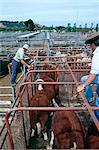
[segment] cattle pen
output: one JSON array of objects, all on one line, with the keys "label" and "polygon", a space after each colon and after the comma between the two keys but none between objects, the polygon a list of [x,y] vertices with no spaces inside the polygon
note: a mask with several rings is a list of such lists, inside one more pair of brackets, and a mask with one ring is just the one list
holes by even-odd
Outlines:
[{"label": "cattle pen", "polygon": [[[21,90],[19,90],[19,94],[16,107],[17,106],[21,104],[23,106],[25,107],[21,107],[14,109],[10,110],[6,115],[6,120],[7,130],[5,135],[6,135],[7,147],[8,147],[9,144],[9,150],[10,148],[12,149],[17,148],[14,146],[19,146],[16,142],[16,145],[14,140],[15,140],[18,138],[21,140],[23,139],[23,137],[20,136],[24,135],[22,133],[23,132],[25,134],[26,134],[24,138],[27,138],[23,140],[25,145],[25,140],[27,141],[25,147],[24,146],[20,148],[24,148],[28,145],[29,139],[29,135],[30,131],[27,131],[29,127],[29,118],[28,113],[24,112],[27,111],[34,110],[51,111],[55,111],[64,110],[62,111],[68,110],[83,111],[88,110],[89,114],[92,116],[97,127],[98,129],[99,127],[97,120],[92,110],[96,110],[99,109],[99,108],[95,107],[91,107],[81,93],[81,96],[83,100],[86,105],[86,107],[68,107],[54,108],[50,107],[46,108],[47,107],[43,108],[39,107],[37,108],[33,107],[35,108],[28,107],[28,102],[31,96],[34,91],[34,88],[32,86],[39,84],[38,82],[31,82],[31,79],[33,79],[33,72],[43,72],[45,71],[43,70],[37,71],[39,70],[34,70],[29,72],[28,72],[26,76],[26,82],[23,83],[20,87],[20,89],[24,89],[23,95]],[[66,85],[75,85],[75,82],[54,82],[52,83],[48,82],[42,83],[41,81],[41,84],[51,84]],[[18,121],[17,119],[19,119],[19,123],[20,121],[21,123],[23,119],[24,120],[24,124],[20,126],[18,124],[16,128],[16,122],[15,124],[14,121],[15,118],[15,122]],[[12,120],[10,124],[11,124],[9,127],[9,120],[8,122],[11,112],[14,112],[11,120]],[[15,130],[20,130],[21,132],[16,134],[18,134],[14,139]],[[66,70],[57,70],[57,72],[66,72]],[[46,70],[45,72],[54,72],[54,70]],[[20,116],[21,118],[16,118],[19,116],[18,114],[18,110],[21,114]],[[68,91],[70,90],[68,86]],[[13,134],[13,130],[14,128],[14,132]],[[70,99],[72,97],[71,95]],[[8,140],[9,138],[10,140],[10,141]],[[26,99],[26,103],[25,101]],[[16,115],[17,117],[15,117]],[[27,121],[28,119],[28,123]],[[25,133],[24,132],[25,129]],[[19,131],[15,131],[17,132]],[[4,145],[6,144],[2,144]],[[23,112],[20,112],[21,111]],[[14,118],[13,117],[14,115]],[[11,128],[13,129],[10,129]],[[21,130],[24,130],[22,131]]]},{"label": "cattle pen", "polygon": [[[48,38],[48,34],[45,41],[43,41],[44,47],[40,49],[36,49],[30,52],[31,54],[35,54],[35,56],[31,63],[33,67],[31,70],[25,70],[24,77],[17,90],[16,96],[11,109],[7,112],[5,118],[5,122],[0,131],[0,149],[48,149],[50,148],[55,149],[59,149],[57,145],[57,139],[54,134],[54,139],[52,143],[51,137],[51,133],[53,129],[55,117],[54,113],[59,112],[73,112],[76,114],[77,118],[79,118],[82,131],[76,128],[76,125],[72,127],[73,124],[76,124],[76,119],[71,121],[70,120],[69,115],[68,117],[70,122],[70,126],[67,132],[75,137],[73,141],[71,137],[72,144],[68,146],[68,149],[72,148],[77,149],[85,149],[87,144],[86,138],[89,124],[90,117],[92,119],[96,127],[97,131],[99,131],[99,124],[98,120],[95,115],[94,111],[98,110],[99,112],[99,107],[97,107],[93,104],[89,104],[84,95],[84,92],[77,93],[76,88],[81,83],[80,80],[82,76],[88,74],[90,70],[90,60],[84,61],[79,61],[86,56],[79,55],[83,52],[83,48],[74,49],[72,48],[50,46],[49,42],[53,43]],[[46,141],[43,136],[37,135],[31,135],[32,129],[30,112],[44,113],[48,114],[48,125],[44,125],[48,127],[47,131],[48,137]],[[51,95],[53,91],[50,90],[50,87],[55,89],[55,96],[51,100],[52,105],[44,106],[39,105],[35,106],[31,106],[32,97],[36,97],[35,96],[38,90],[39,85],[46,89],[46,86],[49,91],[47,91],[48,95]],[[81,139],[75,136],[81,134],[83,141],[83,147],[79,147],[77,139]],[[46,76],[54,78],[52,81],[44,80]],[[94,94],[94,103],[97,96],[95,91]],[[92,90],[95,90],[95,84]],[[37,80],[41,78],[43,80]],[[78,127],[78,122],[77,125]],[[49,147],[48,146],[49,143]]]}]

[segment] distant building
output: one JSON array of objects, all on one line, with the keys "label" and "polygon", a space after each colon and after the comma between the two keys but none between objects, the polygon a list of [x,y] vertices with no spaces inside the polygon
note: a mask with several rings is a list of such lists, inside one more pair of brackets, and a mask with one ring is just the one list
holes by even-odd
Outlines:
[{"label": "distant building", "polygon": [[3,24],[4,23],[0,23],[0,28],[6,28],[5,24],[4,26]]}]

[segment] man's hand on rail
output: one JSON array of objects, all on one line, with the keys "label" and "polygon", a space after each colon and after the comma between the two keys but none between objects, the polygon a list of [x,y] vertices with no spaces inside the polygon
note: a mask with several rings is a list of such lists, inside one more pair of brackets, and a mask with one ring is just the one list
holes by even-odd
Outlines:
[{"label": "man's hand on rail", "polygon": [[32,70],[33,69],[33,65],[31,64],[26,67],[28,67],[27,71]]},{"label": "man's hand on rail", "polygon": [[84,90],[85,86],[86,85],[82,84],[77,87],[77,92],[80,92]]}]

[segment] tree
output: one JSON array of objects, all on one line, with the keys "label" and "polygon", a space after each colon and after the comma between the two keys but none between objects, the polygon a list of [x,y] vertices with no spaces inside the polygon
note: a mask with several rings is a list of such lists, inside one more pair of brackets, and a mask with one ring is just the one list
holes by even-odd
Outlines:
[{"label": "tree", "polygon": [[26,26],[26,28],[27,26],[29,30],[32,31],[35,29],[35,25],[33,21],[30,19],[29,20],[24,22]]},{"label": "tree", "polygon": [[67,29],[69,33],[70,31],[71,33],[71,23],[68,23]]},{"label": "tree", "polygon": [[87,29],[87,23],[85,23],[85,29]]},{"label": "tree", "polygon": [[78,28],[78,31],[81,32],[82,30],[82,25],[80,24]]},{"label": "tree", "polygon": [[88,30],[87,23],[85,23],[84,32],[87,32]]},{"label": "tree", "polygon": [[65,27],[63,26],[58,26],[57,29],[61,31],[65,30]]},{"label": "tree", "polygon": [[76,23],[74,23],[73,30],[75,33],[77,30]]},{"label": "tree", "polygon": [[98,32],[98,24],[96,24],[96,32]]},{"label": "tree", "polygon": [[92,31],[93,29],[93,23],[91,23],[91,27],[90,27]]}]

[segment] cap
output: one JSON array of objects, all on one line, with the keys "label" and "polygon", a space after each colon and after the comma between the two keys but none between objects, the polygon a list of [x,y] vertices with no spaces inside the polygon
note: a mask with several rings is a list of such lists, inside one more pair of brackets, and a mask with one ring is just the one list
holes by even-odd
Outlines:
[{"label": "cap", "polygon": [[24,48],[28,50],[29,50],[29,46],[26,44],[22,47]]},{"label": "cap", "polygon": [[99,41],[99,32],[95,32],[91,34],[86,38],[85,43],[85,44],[89,44]]}]

